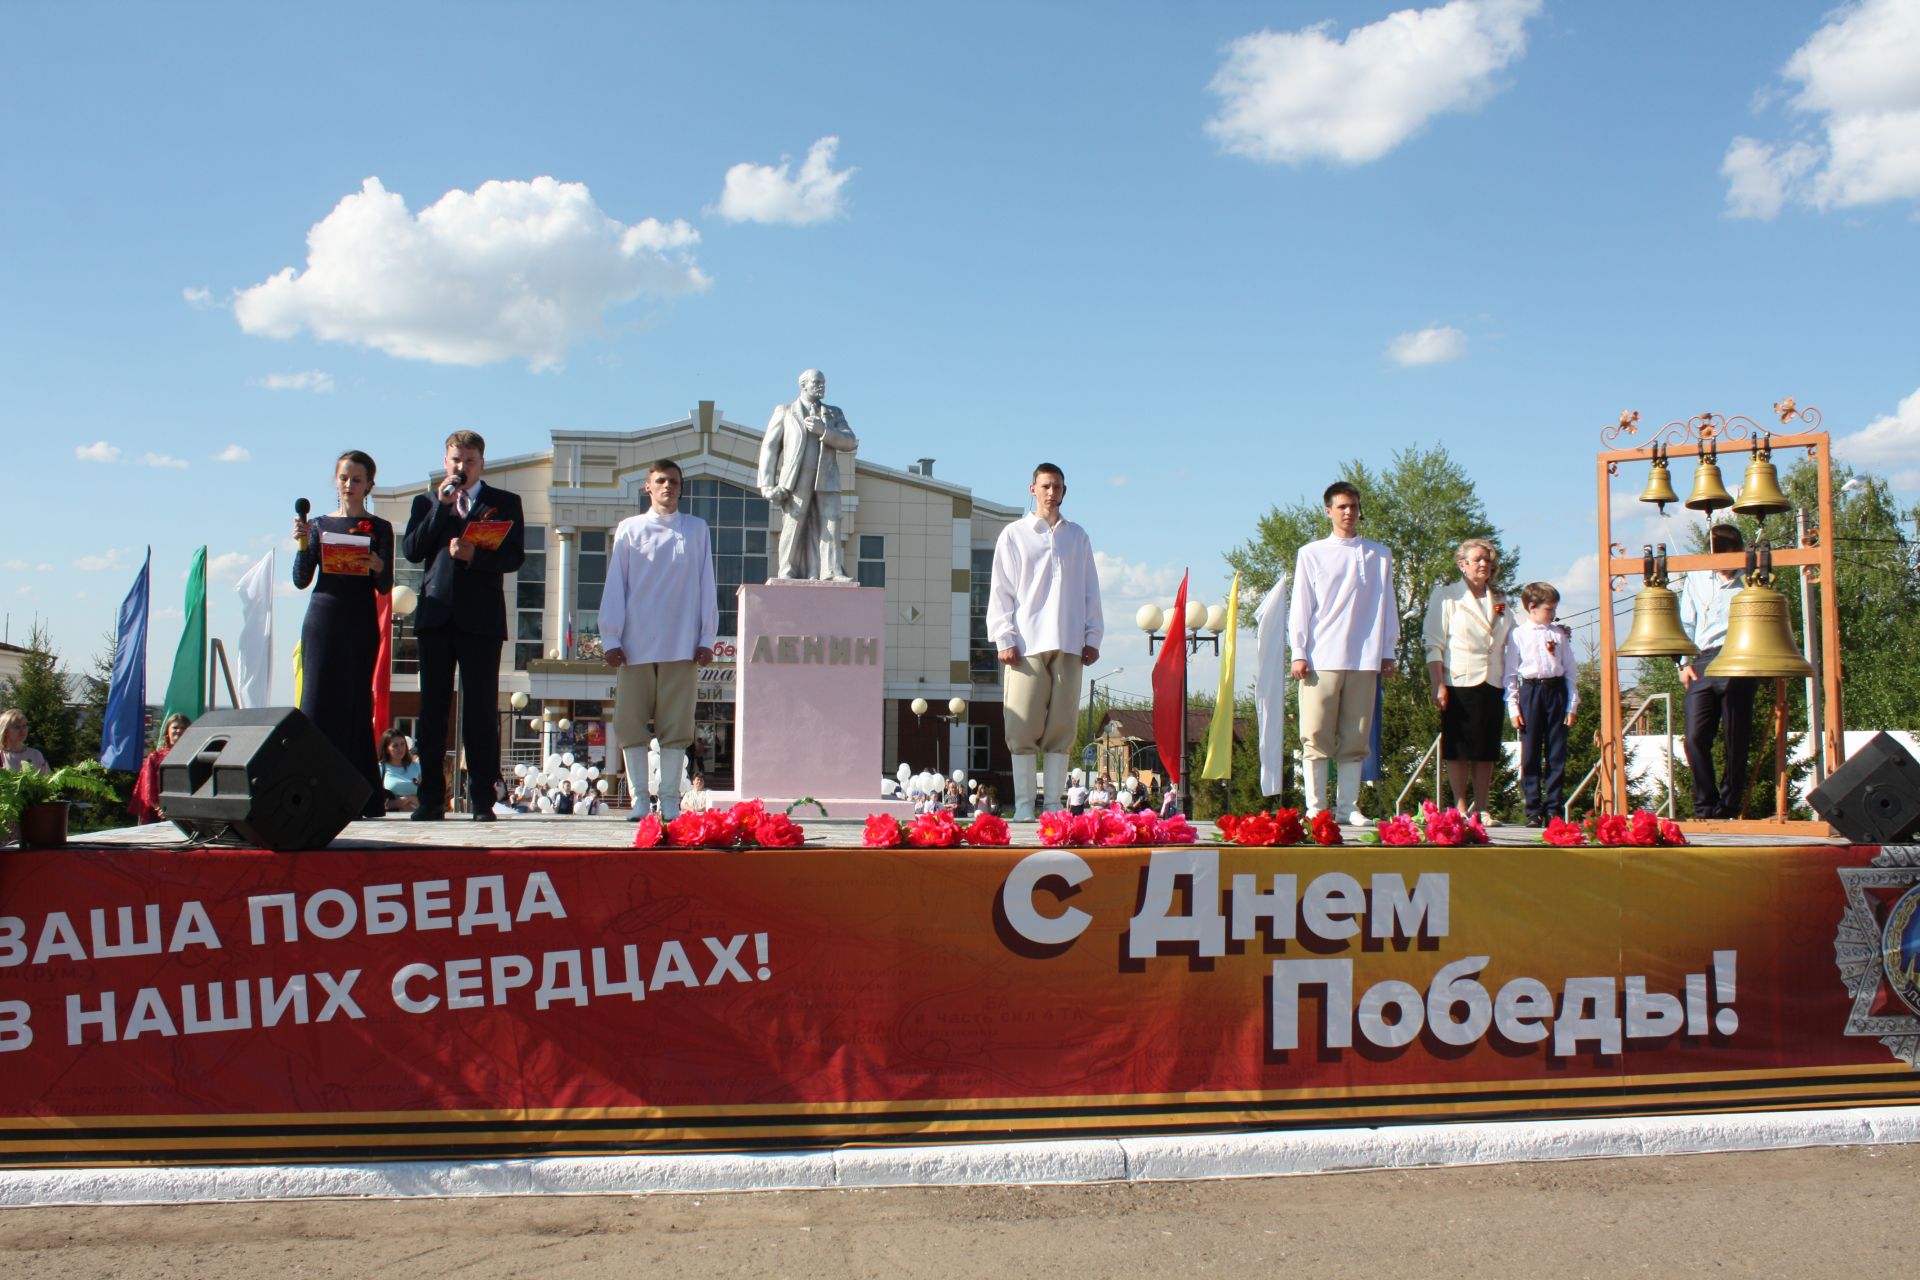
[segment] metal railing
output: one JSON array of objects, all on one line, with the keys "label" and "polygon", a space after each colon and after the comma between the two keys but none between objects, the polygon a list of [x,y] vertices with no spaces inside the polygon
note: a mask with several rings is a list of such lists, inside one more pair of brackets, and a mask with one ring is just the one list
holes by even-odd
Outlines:
[{"label": "metal railing", "polygon": [[1432,759],[1434,763],[1434,804],[1438,805],[1441,798],[1441,776],[1442,764],[1438,754],[1442,744],[1442,737],[1437,735],[1433,742],[1410,773],[1408,782],[1396,798],[1394,812],[1397,816],[1404,812],[1402,805],[1406,797],[1420,780],[1422,772],[1428,760]]},{"label": "metal railing", "polygon": [[[1671,821],[1675,815],[1674,766],[1671,693],[1661,692],[1650,695],[1628,718],[1621,729],[1620,752],[1620,764],[1623,772],[1627,766],[1626,737],[1655,702],[1661,703],[1664,711],[1664,734],[1663,738],[1666,767],[1664,779],[1665,797],[1663,806],[1665,815]],[[1574,803],[1586,788],[1593,783],[1607,761],[1603,755],[1568,796],[1563,808],[1563,816],[1570,821]]]}]

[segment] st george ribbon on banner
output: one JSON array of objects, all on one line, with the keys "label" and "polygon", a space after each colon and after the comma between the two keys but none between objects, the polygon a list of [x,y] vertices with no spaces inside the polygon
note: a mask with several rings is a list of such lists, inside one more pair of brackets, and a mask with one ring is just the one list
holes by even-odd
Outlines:
[{"label": "st george ribbon on banner", "polygon": [[111,770],[135,771],[140,768],[145,752],[146,657],[149,609],[151,548],[119,610],[114,657],[102,727],[100,762]]},{"label": "st george ribbon on banner", "polygon": [[1171,784],[1179,784],[1183,773],[1184,724],[1186,693],[1187,649],[1185,623],[1188,576],[1184,573],[1172,610],[1166,621],[1166,633],[1152,673],[1153,708],[1152,717],[1156,747]]},{"label": "st george ribbon on banner", "polygon": [[262,707],[271,704],[272,632],[272,597],[274,574],[274,552],[270,549],[235,585],[241,605],[241,626],[236,652],[238,702],[241,707]]}]

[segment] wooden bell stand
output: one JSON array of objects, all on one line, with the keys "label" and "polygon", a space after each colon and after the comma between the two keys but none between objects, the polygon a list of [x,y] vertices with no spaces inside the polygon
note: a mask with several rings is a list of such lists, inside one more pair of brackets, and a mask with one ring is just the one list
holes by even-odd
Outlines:
[{"label": "wooden bell stand", "polygon": [[[1599,615],[1601,705],[1599,807],[1602,812],[1627,813],[1626,762],[1619,664],[1614,622],[1614,599],[1623,578],[1640,576],[1644,558],[1613,542],[1609,482],[1623,462],[1651,463],[1657,452],[1669,458],[1751,454],[1764,444],[1777,454],[1803,448],[1814,459],[1818,483],[1818,532],[1805,539],[1810,545],[1772,550],[1775,568],[1801,566],[1803,592],[1816,586],[1820,636],[1817,646],[1806,636],[1807,657],[1821,682],[1824,705],[1820,746],[1829,776],[1844,760],[1838,603],[1829,587],[1835,580],[1832,540],[1833,514],[1830,443],[1816,408],[1799,409],[1790,398],[1774,406],[1782,426],[1798,421],[1810,429],[1797,434],[1771,434],[1749,419],[1705,413],[1666,425],[1642,448],[1612,449],[1620,435],[1637,435],[1638,413],[1623,414],[1619,423],[1602,431],[1597,465],[1600,578],[1602,586]],[[1834,834],[1825,822],[1788,819],[1789,771],[1787,758],[1786,677],[1774,679],[1775,813],[1765,819],[1693,820],[1680,824],[1687,832],[1829,837]],[[1670,572],[1745,569],[1745,552],[1668,556]]]}]

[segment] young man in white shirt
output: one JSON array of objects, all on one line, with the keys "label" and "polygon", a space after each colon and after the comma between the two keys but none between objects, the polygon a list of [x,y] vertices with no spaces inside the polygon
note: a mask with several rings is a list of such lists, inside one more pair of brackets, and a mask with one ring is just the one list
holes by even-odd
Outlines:
[{"label": "young man in white shirt", "polygon": [[1309,817],[1327,809],[1326,761],[1333,760],[1337,781],[1336,812],[1351,826],[1367,822],[1358,805],[1361,770],[1368,752],[1378,680],[1392,673],[1401,624],[1392,575],[1392,556],[1383,545],[1357,536],[1362,502],[1356,486],[1342,480],[1328,487],[1322,498],[1332,531],[1328,537],[1302,546],[1297,553],[1289,615],[1290,675],[1300,683],[1300,722],[1305,768],[1305,801]]},{"label": "young man in white shirt", "polygon": [[695,737],[696,669],[712,663],[718,623],[717,597],[709,531],[704,519],[678,511],[683,479],[678,464],[665,459],[650,466],[647,482],[650,509],[620,522],[610,549],[599,619],[607,664],[618,671],[614,725],[627,775],[643,785],[648,776],[648,738],[659,741],[661,819],[678,817],[687,748]]},{"label": "young man in white shirt", "polygon": [[[1747,789],[1757,679],[1746,677],[1709,677],[1704,674],[1725,643],[1731,599],[1745,586],[1740,570],[1696,570],[1685,575],[1679,595],[1679,620],[1700,651],[1696,657],[1680,660],[1679,675],[1685,689],[1683,706],[1686,756],[1692,779],[1695,817],[1706,819],[1740,819]],[[1709,553],[1727,554],[1745,551],[1744,538],[1736,525],[1713,524],[1709,531]],[[1724,771],[1717,781],[1714,775],[1713,748],[1715,737],[1724,734]]]},{"label": "young man in white shirt", "polygon": [[1035,468],[1030,486],[1036,510],[1002,529],[995,547],[986,627],[1002,665],[1006,732],[1011,758],[1015,799],[1014,820],[1029,821],[1036,816],[1035,757],[1040,756],[1046,778],[1042,806],[1062,802],[1084,666],[1097,661],[1103,628],[1098,578],[1090,541],[1084,530],[1060,515],[1066,489],[1063,471],[1050,462]]}]

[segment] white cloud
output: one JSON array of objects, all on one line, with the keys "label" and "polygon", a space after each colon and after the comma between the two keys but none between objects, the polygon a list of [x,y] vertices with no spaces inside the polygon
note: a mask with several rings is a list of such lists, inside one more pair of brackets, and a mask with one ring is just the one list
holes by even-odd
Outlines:
[{"label": "white cloud", "polygon": [[197,309],[208,309],[217,305],[214,301],[209,290],[199,287],[187,287],[182,289],[183,300],[189,305]]},{"label": "white cloud", "polygon": [[189,464],[184,460],[167,455],[150,451],[142,454],[136,461],[141,465],[159,468],[186,469]]},{"label": "white cloud", "polygon": [[363,344],[402,358],[468,366],[524,358],[536,371],[559,364],[571,344],[599,330],[606,310],[642,297],[664,299],[699,292],[711,284],[689,255],[699,236],[685,221],[621,223],[598,209],[586,185],[541,177],[530,181],[489,181],[473,192],[451,191],[415,216],[373,177],[309,230],[306,271],[289,267],[238,295],[233,311],[245,332],[283,338],[308,330],[322,340]]},{"label": "white cloud", "polygon": [[1920,74],[1920,5],[1911,0],[1863,0],[1836,11],[1790,58],[1780,74],[1801,86],[1789,103],[1817,140],[1775,144],[1740,136],[1732,142],[1720,171],[1729,181],[1727,215],[1770,220],[1790,200],[1822,211],[1897,200],[1920,199]]},{"label": "white cloud", "polygon": [[72,569],[85,572],[95,572],[109,570],[120,567],[126,562],[123,558],[125,553],[123,548],[110,548],[105,553],[82,556],[72,561]]},{"label": "white cloud", "polygon": [[1128,486],[1130,482],[1130,477],[1125,474],[1108,476],[1108,481],[1110,485],[1116,488],[1123,488]]},{"label": "white cloud", "polygon": [[268,374],[255,384],[273,391],[299,391],[320,394],[332,393],[335,389],[333,376],[323,371],[313,370],[301,372]]},{"label": "white cloud", "polygon": [[1900,401],[1894,413],[1877,418],[1859,431],[1835,440],[1833,446],[1835,454],[1851,466],[1887,473],[1891,484],[1902,491],[1920,488],[1920,389]]},{"label": "white cloud", "polygon": [[1266,30],[1234,40],[1210,86],[1222,99],[1221,110],[1205,126],[1227,151],[1261,161],[1297,164],[1318,158],[1352,166],[1379,159],[1419,131],[1437,114],[1475,109],[1499,90],[1496,75],[1525,53],[1525,23],[1540,10],[1540,0],[1454,0],[1438,8],[1401,10],[1336,40],[1330,21],[1283,33]]},{"label": "white cloud", "polygon": [[1395,363],[1404,366],[1422,366],[1456,361],[1465,355],[1468,342],[1467,335],[1461,330],[1451,327],[1431,327],[1421,330],[1399,334],[1389,345],[1386,356]]},{"label": "white cloud", "polygon": [[251,461],[251,454],[246,448],[237,444],[231,444],[214,456],[214,460],[225,463],[243,463]]},{"label": "white cloud", "polygon": [[100,463],[113,463],[118,461],[121,455],[121,449],[104,441],[98,441],[90,445],[76,446],[74,452],[77,459],[84,461]]},{"label": "white cloud", "polygon": [[236,580],[260,558],[241,551],[231,551],[213,556],[208,560],[208,579],[214,582],[223,582]]},{"label": "white cloud", "polygon": [[778,166],[738,163],[727,170],[717,212],[728,221],[802,225],[827,220],[840,215],[845,208],[841,191],[856,169],[831,169],[839,138],[828,135],[813,143],[796,177],[789,177],[791,163],[785,156]]},{"label": "white cloud", "polygon": [[1119,557],[1096,551],[1095,560],[1103,601],[1103,612],[1108,613],[1110,625],[1128,624],[1140,605],[1153,602],[1164,608],[1170,606],[1177,591],[1182,574],[1179,569],[1126,561]]},{"label": "white cloud", "polygon": [[0,563],[0,570],[15,571],[28,571],[32,566],[26,562],[18,559],[11,559]]}]

